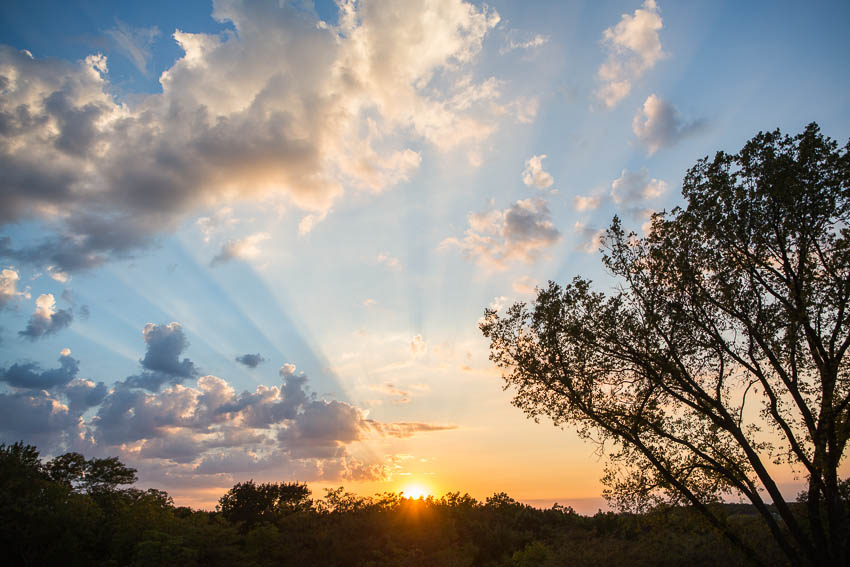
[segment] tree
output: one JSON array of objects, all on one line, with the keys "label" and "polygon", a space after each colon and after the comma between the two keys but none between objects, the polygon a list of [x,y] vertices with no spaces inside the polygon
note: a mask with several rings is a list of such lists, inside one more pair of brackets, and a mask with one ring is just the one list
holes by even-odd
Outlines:
[{"label": "tree", "polygon": [[113,493],[119,485],[132,484],[138,480],[135,469],[126,466],[116,457],[86,459],[81,453],[71,452],[56,457],[47,463],[45,468],[52,480],[76,490],[81,490],[87,493]]},{"label": "tree", "polygon": [[[738,154],[717,153],[712,161],[705,157],[689,170],[682,185],[687,207],[654,215],[646,238],[625,231],[617,217],[604,236],[604,264],[619,284],[611,292],[594,291],[591,282],[579,277],[563,287],[551,282],[539,292],[532,308],[518,302],[501,315],[488,309],[480,328],[491,341],[491,359],[502,369],[507,388],[515,389],[514,403],[531,417],[548,416],[557,424],[574,424],[580,434],[608,447],[607,495],[620,505],[636,507],[662,501],[691,504],[757,563],[759,558],[709,504],[736,494],[752,502],[791,564],[844,565],[850,560],[850,520],[845,481],[838,475],[850,431],[850,370],[846,359],[850,335],[850,144],[841,148],[812,124],[792,138],[777,131],[757,134]],[[808,481],[801,503],[790,502],[780,491],[771,462],[788,465]]]},{"label": "tree", "polygon": [[219,508],[225,519],[232,523],[243,523],[243,527],[248,530],[257,522],[272,522],[280,516],[291,513],[308,510],[312,508],[311,492],[305,483],[269,483],[255,484],[253,480],[242,483],[238,483],[219,499]]}]

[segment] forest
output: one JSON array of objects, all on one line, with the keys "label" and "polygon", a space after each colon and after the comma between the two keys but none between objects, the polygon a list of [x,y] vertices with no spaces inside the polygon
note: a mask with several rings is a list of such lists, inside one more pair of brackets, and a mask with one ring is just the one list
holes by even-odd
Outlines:
[{"label": "forest", "polygon": [[[306,484],[295,482],[256,483],[250,479],[239,483],[221,497],[215,511],[178,507],[164,490],[135,488],[136,472],[115,458],[88,458],[73,452],[43,461],[36,447],[20,442],[0,445],[0,562],[6,565],[56,565],[137,566],[170,565],[211,567],[221,565],[433,566],[680,565],[745,565],[748,561],[700,515],[686,506],[659,506],[639,514],[602,512],[588,518],[557,504],[545,510],[525,505],[500,492],[480,501],[455,491],[438,498],[407,499],[401,494],[387,493],[366,497],[349,493],[340,487],[316,499]],[[760,517],[750,504],[716,504],[716,509],[761,555],[762,562],[781,566],[785,561]],[[804,516],[804,505],[794,509]]]}]

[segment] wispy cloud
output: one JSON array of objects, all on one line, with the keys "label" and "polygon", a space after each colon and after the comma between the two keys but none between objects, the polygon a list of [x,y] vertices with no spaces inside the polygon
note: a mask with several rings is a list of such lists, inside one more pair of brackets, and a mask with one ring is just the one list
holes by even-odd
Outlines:
[{"label": "wispy cloud", "polygon": [[153,56],[151,48],[160,32],[157,26],[147,27],[133,27],[120,20],[116,20],[116,26],[105,32],[112,40],[117,50],[130,60],[137,69],[145,76],[150,76],[151,71],[148,67]]},{"label": "wispy cloud", "polygon": [[528,50],[537,48],[549,42],[549,36],[538,34],[533,34],[523,33],[516,30],[511,30],[507,35],[505,45],[499,49],[499,53],[503,55],[515,50]]}]

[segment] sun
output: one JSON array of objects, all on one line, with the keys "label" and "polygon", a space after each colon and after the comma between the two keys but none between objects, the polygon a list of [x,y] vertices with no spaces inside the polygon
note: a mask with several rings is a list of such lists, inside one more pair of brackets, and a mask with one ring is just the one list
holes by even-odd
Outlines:
[{"label": "sun", "polygon": [[415,499],[426,498],[433,495],[432,491],[427,487],[423,485],[419,484],[409,484],[404,486],[402,490],[403,497]]}]

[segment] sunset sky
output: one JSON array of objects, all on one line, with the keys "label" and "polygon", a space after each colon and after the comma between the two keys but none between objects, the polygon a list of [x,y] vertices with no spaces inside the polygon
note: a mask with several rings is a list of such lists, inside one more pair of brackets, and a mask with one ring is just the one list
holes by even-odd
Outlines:
[{"label": "sunset sky", "polygon": [[613,284],[600,267],[599,236],[615,214],[640,233],[651,213],[681,205],[681,178],[697,159],[720,150],[735,152],[761,129],[797,133],[813,120],[843,145],[850,135],[850,2],[463,2],[459,0],[299,2],[29,2],[6,0],[0,6],[0,441],[34,443],[45,456],[75,450],[90,456],[116,455],[139,471],[140,485],[166,489],[178,504],[209,507],[238,480],[306,480],[320,497],[323,487],[341,486],[364,495],[385,491],[468,492],[480,499],[500,490],[527,502],[571,504],[584,513],[599,508],[604,460],[571,430],[528,420],[510,402],[477,324],[486,307],[533,300],[535,286],[583,275],[605,287]]}]

